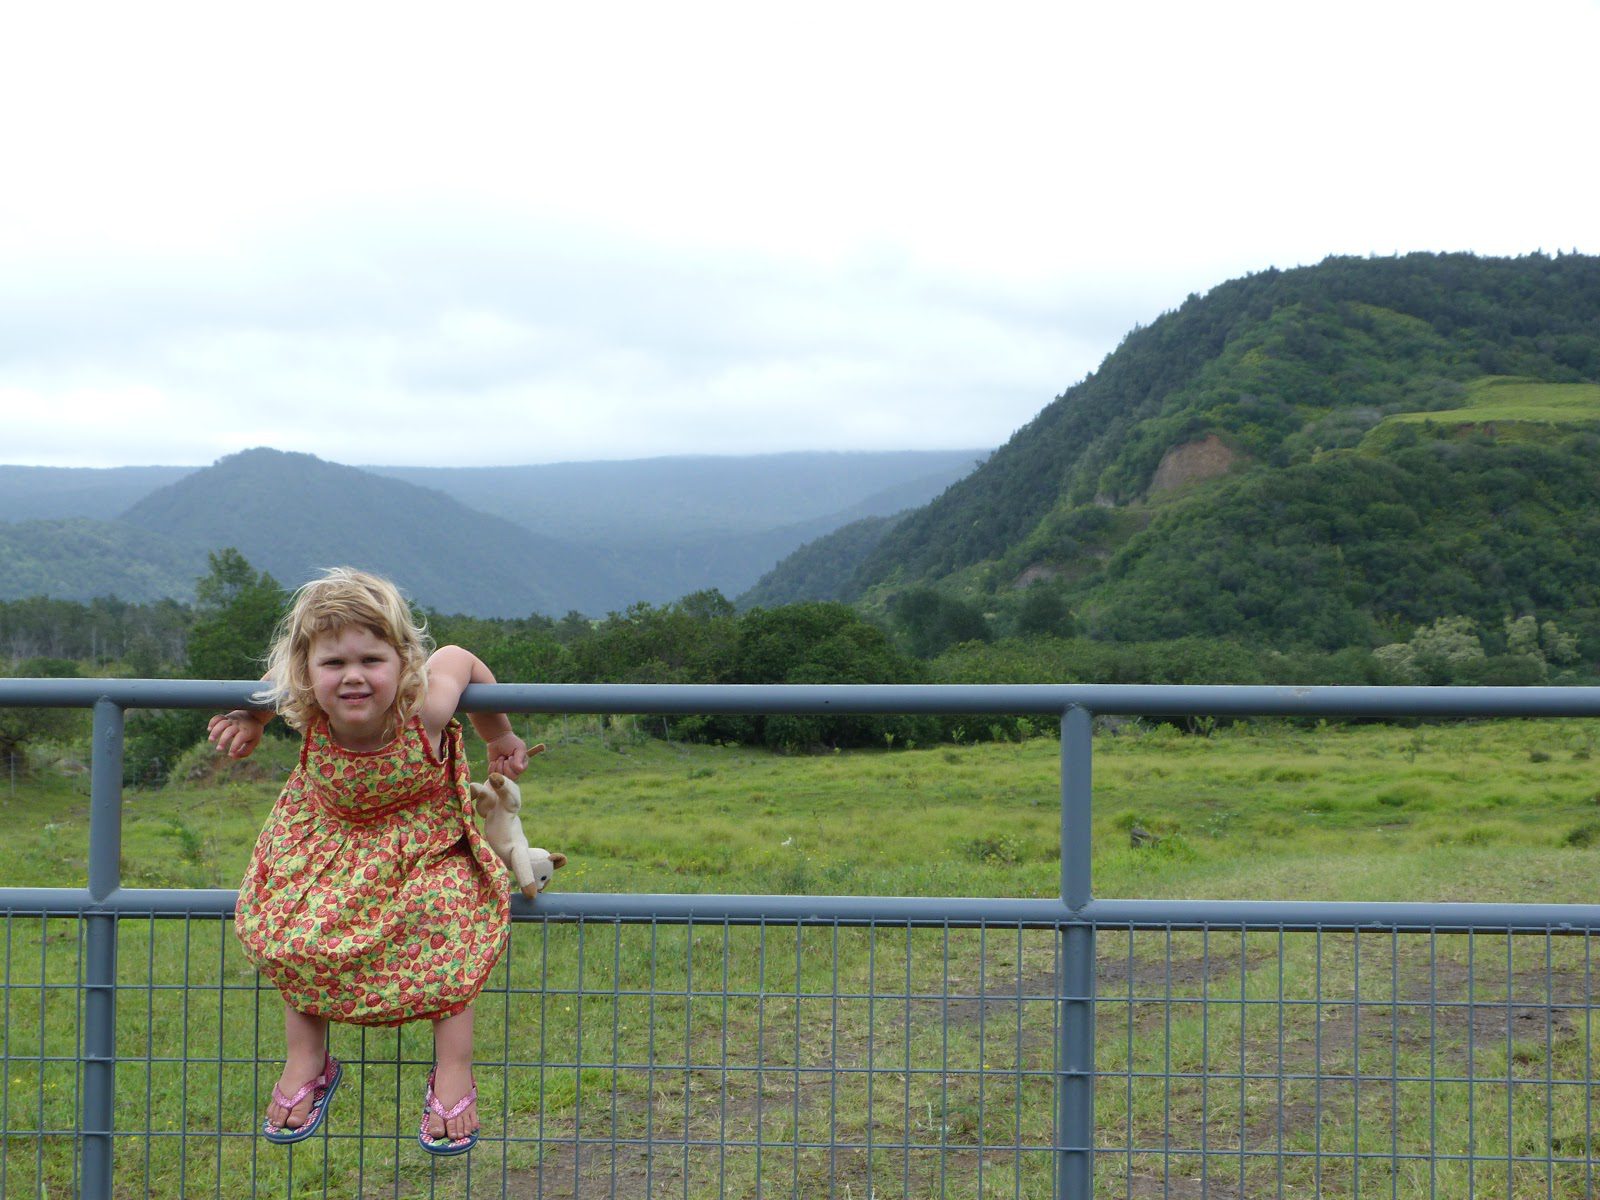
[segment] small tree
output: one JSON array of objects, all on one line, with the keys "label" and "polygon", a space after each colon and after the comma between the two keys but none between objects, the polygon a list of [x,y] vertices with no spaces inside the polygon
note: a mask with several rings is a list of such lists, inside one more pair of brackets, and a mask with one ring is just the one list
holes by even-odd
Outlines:
[{"label": "small tree", "polygon": [[1515,618],[1507,617],[1504,621],[1507,655],[1527,659],[1537,670],[1524,673],[1537,674],[1539,683],[1548,677],[1550,665],[1566,665],[1578,661],[1577,638],[1560,630],[1555,621],[1547,620],[1541,624],[1532,613]]},{"label": "small tree", "polygon": [[[739,621],[737,650],[732,682],[789,684],[922,682],[926,669],[900,654],[885,634],[845,604],[809,601],[774,608],[750,610]],[[816,745],[847,746],[884,745],[887,732],[904,745],[908,739],[927,739],[937,727],[934,723],[909,717],[819,716],[754,718],[758,739],[774,747],[795,751]]]},{"label": "small tree", "polygon": [[[0,768],[9,772],[26,773],[28,751],[31,747],[40,743],[70,738],[83,732],[86,721],[85,714],[80,710],[69,708],[20,708],[0,707]],[[18,678],[49,678],[76,677],[79,673],[75,663],[66,660],[47,658],[34,658],[19,662],[11,673]]]},{"label": "small tree", "polygon": [[1504,623],[1507,654],[1535,656],[1544,659],[1539,643],[1539,627],[1536,618],[1530,614],[1518,618],[1506,617]]},{"label": "small tree", "polygon": [[1446,616],[1416,630],[1408,642],[1387,645],[1374,650],[1374,657],[1398,678],[1405,682],[1437,685],[1455,682],[1460,676],[1472,674],[1486,656],[1473,619],[1463,616]]},{"label": "small tree", "polygon": [[1061,588],[1040,580],[1027,588],[1017,606],[1015,620],[1015,632],[1022,636],[1039,636],[1072,637],[1077,631],[1074,619]]},{"label": "small tree", "polygon": [[[232,547],[208,555],[210,571],[196,582],[197,618],[188,638],[186,676],[192,679],[259,679],[268,643],[286,605],[287,593],[268,573],[255,571],[241,553]],[[146,710],[130,716],[124,759],[124,782],[132,784],[158,785],[164,782],[171,768],[183,751],[205,737],[206,713],[192,710]],[[279,721],[267,728],[287,737],[289,730]]]},{"label": "small tree", "polygon": [[1541,624],[1541,644],[1547,661],[1560,665],[1567,665],[1578,662],[1580,656],[1576,636],[1560,630],[1552,619]]},{"label": "small tree", "polygon": [[289,598],[286,592],[269,573],[257,573],[238,550],[231,547],[208,555],[211,571],[196,582],[197,620],[189,635],[187,674],[190,678],[223,679],[254,679],[260,677],[265,651]]},{"label": "small tree", "polygon": [[909,652],[918,658],[932,658],[951,646],[970,641],[989,641],[991,636],[985,617],[980,609],[930,588],[915,588],[899,594],[890,604],[890,615]]}]

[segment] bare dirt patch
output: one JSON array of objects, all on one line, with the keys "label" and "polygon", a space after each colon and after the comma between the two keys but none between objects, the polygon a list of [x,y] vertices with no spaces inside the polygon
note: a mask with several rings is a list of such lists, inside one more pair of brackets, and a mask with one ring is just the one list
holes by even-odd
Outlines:
[{"label": "bare dirt patch", "polygon": [[1213,434],[1202,439],[1171,448],[1163,457],[1150,483],[1149,494],[1153,496],[1168,493],[1192,484],[1227,474],[1244,457],[1225,444],[1219,436]]}]

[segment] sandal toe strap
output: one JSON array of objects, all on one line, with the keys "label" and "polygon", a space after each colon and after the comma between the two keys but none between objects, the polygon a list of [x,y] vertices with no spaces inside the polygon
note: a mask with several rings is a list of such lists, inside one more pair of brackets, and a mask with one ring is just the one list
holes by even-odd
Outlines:
[{"label": "sandal toe strap", "polygon": [[304,1083],[292,1096],[288,1096],[275,1084],[272,1093],[274,1102],[291,1111],[309,1095],[320,1088],[326,1089],[333,1067],[333,1061],[330,1057],[325,1063],[323,1073]]},{"label": "sandal toe strap", "polygon": [[468,1108],[478,1098],[475,1082],[455,1105],[446,1110],[437,1097],[430,1079],[426,1094],[427,1105],[431,1112],[447,1121],[458,1116]]}]

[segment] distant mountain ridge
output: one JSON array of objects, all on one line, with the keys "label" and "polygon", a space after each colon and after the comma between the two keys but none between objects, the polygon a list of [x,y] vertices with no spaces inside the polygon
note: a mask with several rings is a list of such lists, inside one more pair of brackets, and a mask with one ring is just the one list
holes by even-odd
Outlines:
[{"label": "distant mountain ridge", "polygon": [[227,457],[143,498],[122,516],[125,523],[190,545],[236,546],[253,565],[292,586],[328,566],[343,563],[392,575],[416,599],[437,609],[489,616],[520,616],[533,612],[593,611],[617,583],[595,556],[490,515],[475,512],[444,494],[301,454],[257,448]]},{"label": "distant mountain ridge", "polygon": [[844,521],[924,504],[988,455],[984,450],[892,452],[797,452],[742,456],[690,456],[501,467],[442,467],[366,466],[363,470],[446,492],[473,508],[501,516],[535,530],[558,531],[562,539],[606,544],[690,535],[703,538],[764,532],[821,519]]},{"label": "distant mountain ridge", "polygon": [[303,455],[260,448],[229,456],[206,468],[120,468],[100,471],[0,466],[0,600],[43,594],[76,601],[113,593],[126,600],[187,599],[209,551],[233,544],[257,567],[291,585],[323,566],[346,561],[392,573],[422,604],[485,616],[559,615],[574,609],[596,617],[642,600],[659,603],[714,586],[735,595],[796,546],[865,512],[899,510],[929,499],[971,467],[983,452],[827,453],[562,464],[546,467],[432,469],[348,467]]},{"label": "distant mountain ridge", "polygon": [[107,468],[70,468],[0,465],[0,521],[54,520],[72,518],[112,520],[149,493],[192,473],[199,468],[174,466],[146,466]]},{"label": "distant mountain ridge", "polygon": [[794,549],[828,531],[865,516],[887,515],[926,503],[984,459],[986,450],[890,452],[798,452],[745,456],[698,456],[477,468],[368,467],[371,472],[443,491],[473,508],[509,519],[530,530],[594,549],[622,585],[604,611],[619,610],[638,600],[659,604],[713,586],[731,597],[744,591]]}]

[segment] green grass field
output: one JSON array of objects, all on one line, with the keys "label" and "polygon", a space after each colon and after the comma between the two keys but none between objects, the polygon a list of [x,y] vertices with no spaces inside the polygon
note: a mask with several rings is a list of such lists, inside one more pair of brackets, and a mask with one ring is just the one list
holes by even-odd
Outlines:
[{"label": "green grass field", "polygon": [[[279,1064],[281,1017],[222,922],[130,922],[121,927],[117,1125],[153,1135],[118,1142],[119,1195],[275,1195],[574,1194],[711,1196],[847,1195],[1049,1196],[1056,939],[1052,931],[519,924],[510,953],[478,1005],[478,1061],[487,1140],[466,1162],[432,1164],[409,1138],[429,1052],[427,1031],[337,1031],[334,1049],[353,1065],[322,1136],[288,1155],[251,1135]],[[1586,938],[1103,931],[1098,944],[1097,1196],[1344,1194],[1586,1196],[1593,953]],[[1600,721],[1538,721],[1400,727],[1240,723],[1197,736],[1136,722],[1095,737],[1095,894],[1110,897],[1592,901],[1600,857]],[[798,757],[649,740],[635,722],[569,718],[528,730],[551,747],[523,779],[529,839],[572,856],[558,890],[1053,896],[1058,885],[1059,747],[1052,739]],[[69,1131],[75,1115],[79,922],[11,917],[5,928],[5,1195],[70,1195],[73,1148]],[[127,885],[234,887],[294,749],[271,742],[255,761],[219,768],[197,750],[164,790],[128,793],[123,850]],[[3,794],[11,835],[0,844],[0,875],[8,884],[81,885],[88,782],[65,754]],[[1133,847],[1135,826],[1159,840]]]},{"label": "green grass field", "polygon": [[1600,423],[1600,385],[1579,383],[1562,384],[1507,377],[1486,377],[1468,383],[1468,403],[1454,409],[1398,414],[1389,418],[1382,424],[1431,423],[1438,425],[1501,423],[1557,424]]}]

